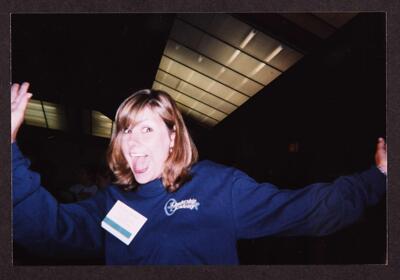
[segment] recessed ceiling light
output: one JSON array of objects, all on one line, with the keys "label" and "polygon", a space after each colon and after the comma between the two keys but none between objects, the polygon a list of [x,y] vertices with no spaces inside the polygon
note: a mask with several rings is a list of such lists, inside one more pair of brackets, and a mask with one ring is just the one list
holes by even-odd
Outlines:
[{"label": "recessed ceiling light", "polygon": [[251,30],[250,32],[243,41],[240,45],[240,49],[241,47],[242,49],[246,47],[246,46],[250,41],[256,34],[256,31],[255,30]]},{"label": "recessed ceiling light", "polygon": [[211,81],[211,84],[210,82],[206,89],[208,92],[210,90],[212,86],[215,86],[213,85],[217,82],[214,81]]},{"label": "recessed ceiling light", "polygon": [[[302,56],[289,47],[249,25],[243,22],[236,20],[228,15],[221,15],[218,23],[223,23],[227,17],[233,32],[226,32],[222,25],[208,28],[190,17],[179,16],[173,28],[161,62],[159,68],[167,77],[157,74],[154,84],[172,93],[174,99],[178,101],[180,108],[188,116],[194,118],[207,126],[213,126],[222,120],[272,81],[296,62]],[[204,22],[207,21],[208,15],[202,15]],[[199,102],[193,106],[193,98]],[[161,82],[162,86],[156,83]],[[290,58],[293,56],[298,59]]]},{"label": "recessed ceiling light", "polygon": [[255,68],[254,69],[250,74],[250,76],[252,76],[259,72],[265,65],[264,63],[259,63],[259,65]]},{"label": "recessed ceiling light", "polygon": [[231,64],[237,57],[240,53],[240,50],[235,50],[235,51],[229,59],[227,63],[227,65]]},{"label": "recessed ceiling light", "polygon": [[223,66],[219,71],[216,77],[218,78],[219,76],[223,74],[226,70],[225,66],[224,68]]},{"label": "recessed ceiling light", "polygon": [[283,49],[283,48],[280,44],[275,50],[271,52],[271,54],[264,60],[267,62],[269,62],[279,54]]}]

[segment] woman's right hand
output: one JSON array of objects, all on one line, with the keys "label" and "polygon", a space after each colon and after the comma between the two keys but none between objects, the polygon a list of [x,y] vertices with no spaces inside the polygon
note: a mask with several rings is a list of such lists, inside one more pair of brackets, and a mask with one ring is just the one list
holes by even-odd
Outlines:
[{"label": "woman's right hand", "polygon": [[32,95],[31,93],[28,93],[29,83],[25,82],[21,85],[16,83],[11,86],[11,143],[15,142],[17,135],[19,129],[24,119],[24,115],[27,107],[28,102]]}]

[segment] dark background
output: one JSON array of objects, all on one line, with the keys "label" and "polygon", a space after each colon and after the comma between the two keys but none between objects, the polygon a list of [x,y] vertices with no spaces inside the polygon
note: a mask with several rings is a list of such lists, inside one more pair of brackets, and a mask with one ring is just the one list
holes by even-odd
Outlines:
[{"label": "dark background", "polygon": [[[206,129],[187,118],[187,123],[202,157],[238,167],[259,181],[267,181],[284,188],[298,188],[314,182],[330,181],[339,176],[360,171],[372,165],[376,141],[379,136],[385,136],[386,75],[385,68],[385,15],[381,13],[361,13],[327,41],[320,44],[302,60],[213,129]],[[62,132],[26,126],[21,129],[18,139],[19,146],[32,161],[34,169],[41,171],[43,185],[55,194],[73,183],[73,169],[82,162],[94,163],[102,161],[109,140],[83,134],[80,115],[84,108],[98,110],[112,118],[119,103],[132,92],[138,89],[151,87],[175,14],[136,15],[13,15],[12,20],[12,82],[30,81],[35,98],[66,105],[69,124],[67,132]],[[307,237],[268,237],[255,240],[239,241],[238,246],[241,262],[245,264],[309,264],[386,263],[386,207],[384,199],[379,205],[369,208],[362,219],[354,225],[330,236],[317,238]],[[71,260],[48,260],[29,255],[15,247],[14,264],[72,264],[99,263],[93,259],[83,263]],[[298,146],[297,152],[289,152],[292,146]]]}]

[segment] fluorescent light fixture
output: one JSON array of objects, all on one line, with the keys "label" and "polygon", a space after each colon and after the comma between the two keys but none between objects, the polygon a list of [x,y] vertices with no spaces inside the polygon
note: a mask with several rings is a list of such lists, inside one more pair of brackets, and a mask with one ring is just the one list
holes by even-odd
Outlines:
[{"label": "fluorescent light fixture", "polygon": [[24,120],[27,125],[37,126],[46,128],[47,127],[42,106],[40,100],[36,100],[32,99],[28,102],[24,118]]},{"label": "fluorescent light fixture", "polygon": [[229,59],[227,63],[227,65],[231,64],[237,57],[240,53],[240,50],[235,50],[235,51]]},{"label": "fluorescent light fixture", "polygon": [[243,41],[240,45],[241,50],[242,49],[246,47],[246,46],[250,41],[256,34],[256,32],[253,28]]},{"label": "fluorescent light fixture", "polygon": [[172,65],[172,60],[168,60],[168,62],[167,66],[165,70],[166,72],[170,72]]},{"label": "fluorescent light fixture", "polygon": [[177,90],[181,91],[185,91],[184,90],[187,85],[187,83],[181,80],[180,79],[179,86],[178,85]]},{"label": "fluorescent light fixture", "polygon": [[221,75],[226,71],[226,68],[224,67],[222,67],[219,71],[217,75],[216,76],[217,78]]},{"label": "fluorescent light fixture", "polygon": [[[168,91],[179,104],[180,109],[188,116],[207,126],[212,126],[219,122],[289,68],[302,56],[283,43],[265,34],[261,31],[228,15],[221,14],[219,15],[201,15],[196,16],[182,15],[178,16],[170,33],[170,37],[164,51],[153,86]],[[231,27],[232,32],[226,32],[225,26]]]},{"label": "fluorescent light fixture", "polygon": [[175,88],[176,89],[178,90],[182,82],[182,80],[180,80],[177,84]]},{"label": "fluorescent light fixture", "polygon": [[229,99],[233,96],[234,92],[230,92],[225,98],[227,100],[231,100]]},{"label": "fluorescent light fixture", "polygon": [[249,79],[248,78],[244,78],[240,84],[239,87],[243,86],[243,85],[249,81]]},{"label": "fluorescent light fixture", "polygon": [[65,120],[65,114],[61,106],[57,104],[44,101],[41,103],[43,104],[43,108],[45,112],[48,128],[53,129],[55,129],[64,130]]},{"label": "fluorescent light fixture", "polygon": [[269,62],[279,54],[283,49],[283,48],[280,44],[275,50],[271,52],[271,54],[264,60],[267,62]]},{"label": "fluorescent light fixture", "polygon": [[192,70],[187,78],[187,81],[190,81],[194,74],[194,70],[193,72]]},{"label": "fluorescent light fixture", "polygon": [[[176,100],[180,101],[180,100],[183,95],[179,92],[176,93],[176,98],[175,96]],[[166,91],[167,91],[167,88],[163,89]],[[167,93],[172,93],[170,91]]]},{"label": "fluorescent light fixture", "polygon": [[[213,110],[211,110],[208,114],[208,116],[213,116],[213,114],[217,112],[214,108]],[[206,118],[208,118],[207,115]],[[205,120],[205,119],[204,118],[204,120]]]},{"label": "fluorescent light fixture", "polygon": [[92,130],[91,128],[92,135],[106,138],[110,138],[111,136],[111,130],[113,126],[113,121],[99,111],[91,111],[91,115],[92,119],[91,124],[92,122]]},{"label": "fluorescent light fixture", "polygon": [[209,91],[210,90],[212,86],[214,86],[216,82],[215,81],[211,81],[211,84],[210,82],[206,89],[206,91]]},{"label": "fluorescent light fixture", "polygon": [[264,63],[261,63],[255,68],[254,69],[250,74],[250,76],[254,75],[260,71],[265,65]]},{"label": "fluorescent light fixture", "polygon": [[28,104],[24,117],[24,120],[27,125],[37,126],[46,128],[50,129],[65,130],[65,114],[61,106],[57,104],[44,101],[31,99]]}]

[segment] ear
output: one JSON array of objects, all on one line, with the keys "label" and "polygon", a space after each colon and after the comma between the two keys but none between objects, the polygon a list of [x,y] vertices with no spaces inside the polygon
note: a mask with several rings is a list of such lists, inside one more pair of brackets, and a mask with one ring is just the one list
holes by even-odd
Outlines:
[{"label": "ear", "polygon": [[170,135],[170,148],[173,148],[174,146],[175,139],[176,135],[176,128],[174,124],[173,130]]}]

